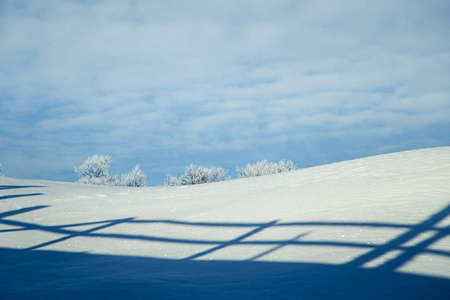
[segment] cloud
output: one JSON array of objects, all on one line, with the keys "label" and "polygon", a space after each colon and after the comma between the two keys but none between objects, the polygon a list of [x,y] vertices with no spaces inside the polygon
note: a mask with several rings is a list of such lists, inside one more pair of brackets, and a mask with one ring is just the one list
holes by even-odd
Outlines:
[{"label": "cloud", "polygon": [[[418,147],[449,144],[450,135],[441,133],[449,128],[450,105],[448,84],[450,77],[449,6],[445,1],[392,1],[381,3],[370,1],[324,1],[242,1],[238,3],[226,1],[53,1],[45,2],[3,1],[0,5],[0,123],[3,139],[0,154],[14,162],[12,167],[19,169],[20,157],[29,157],[32,148],[37,159],[59,156],[60,168],[66,168],[70,157],[80,160],[92,154],[104,152],[131,163],[148,155],[163,157],[146,165],[151,170],[171,165],[170,160],[216,159],[212,153],[235,151],[233,156],[220,158],[224,161],[237,161],[236,156],[247,160],[251,154],[267,149],[267,157],[292,154],[291,150],[274,150],[276,144],[282,149],[303,143],[321,146],[327,141],[365,139],[370,145],[391,142],[393,136],[404,137],[403,145]],[[361,145],[361,156],[374,154]],[[417,132],[417,144],[412,137],[404,132]],[[43,162],[38,168],[48,169]],[[424,142],[431,129],[433,134]]]}]

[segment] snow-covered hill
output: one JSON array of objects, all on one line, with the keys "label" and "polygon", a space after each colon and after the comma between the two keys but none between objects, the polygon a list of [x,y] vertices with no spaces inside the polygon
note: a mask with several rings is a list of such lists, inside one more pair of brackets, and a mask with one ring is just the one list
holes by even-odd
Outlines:
[{"label": "snow-covered hill", "polygon": [[275,175],[193,186],[136,188],[91,186],[82,184],[18,179],[0,177],[0,299],[100,299],[421,299],[449,299],[450,289],[450,146],[382,155]]}]

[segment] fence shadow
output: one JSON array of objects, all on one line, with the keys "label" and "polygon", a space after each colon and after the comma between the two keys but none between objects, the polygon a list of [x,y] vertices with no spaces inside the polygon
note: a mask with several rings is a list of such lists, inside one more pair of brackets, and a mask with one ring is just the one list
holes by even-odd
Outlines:
[{"label": "fence shadow", "polygon": [[20,198],[34,196],[39,196],[44,194],[41,193],[32,193],[28,194],[24,194],[12,195],[0,196],[0,200],[2,200],[14,198]]},{"label": "fence shadow", "polygon": [[[47,187],[45,186],[36,186],[16,185],[0,185],[0,191],[5,190],[11,190],[27,188],[38,188]],[[3,200],[15,198],[20,198],[33,196],[37,196],[44,195],[43,193],[30,193],[28,194],[19,194],[0,196],[0,201]]]},{"label": "fence shadow", "polygon": [[[5,225],[0,234],[22,231],[35,231],[60,234],[60,237],[19,250],[0,248],[0,299],[40,298],[89,299],[101,298],[203,299],[445,299],[450,293],[450,279],[406,274],[395,271],[421,253],[450,259],[450,251],[435,249],[429,246],[450,235],[450,226],[439,226],[440,222],[450,216],[450,204],[418,224],[346,222],[286,222],[274,221],[259,223],[186,222],[173,220],[144,220],[128,218],[49,226],[35,223],[14,220],[13,216],[46,208],[46,206],[34,206],[0,213],[0,225]],[[46,246],[59,243],[78,237],[88,237],[100,239],[138,240],[150,243],[159,242],[177,245],[202,245],[208,249],[178,260],[112,255],[100,255],[85,253],[71,253],[41,250]],[[347,263],[339,265],[312,263],[299,263],[263,262],[256,259],[287,246],[303,246],[348,247],[367,250],[363,254]],[[148,224],[168,224],[187,228],[196,227],[218,229],[236,228],[249,229],[245,232],[227,241],[220,240],[179,238],[102,232],[104,228],[112,228],[120,224],[133,224],[137,226]],[[333,241],[315,241],[301,240],[306,227],[318,227],[343,228],[348,227],[405,229],[402,233],[383,244],[376,245],[359,242]],[[265,246],[266,250],[245,261],[217,260],[201,260],[210,254],[233,246]],[[271,228],[298,228],[301,233],[292,239],[268,240],[255,239],[257,234]],[[393,251],[399,251],[399,255],[370,269],[363,266]],[[426,232],[428,237],[410,245],[405,245]],[[76,230],[77,226],[89,226],[87,230]]]},{"label": "fence shadow", "polygon": [[48,187],[46,186],[34,186],[18,185],[0,185],[0,190],[13,189],[30,188],[35,188]]}]

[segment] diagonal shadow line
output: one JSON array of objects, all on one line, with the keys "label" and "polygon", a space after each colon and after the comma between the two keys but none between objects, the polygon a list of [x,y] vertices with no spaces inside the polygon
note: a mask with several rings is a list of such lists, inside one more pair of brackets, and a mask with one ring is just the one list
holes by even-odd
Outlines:
[{"label": "diagonal shadow line", "polygon": [[[127,235],[113,234],[94,234],[90,233],[98,230],[102,228],[110,227],[109,223],[110,224],[115,224],[126,223],[134,218],[119,219],[103,222],[103,226],[96,227],[96,230],[92,231],[93,230],[79,231],[61,229],[59,226],[51,226],[39,225],[32,223],[10,220],[5,220],[0,218],[0,224],[3,224],[11,226],[22,227],[18,230],[24,231],[29,230],[35,230],[65,235],[72,236],[95,237],[113,238],[134,239],[141,239],[140,236]],[[81,223],[77,226],[85,225]]]},{"label": "diagonal shadow line", "polygon": [[[364,254],[350,262],[345,265],[356,267],[360,267],[369,262],[373,260],[386,254],[386,253],[395,249],[402,249],[401,245],[413,239],[425,231],[434,230],[444,231],[445,230],[440,230],[434,227],[438,223],[446,218],[450,213],[450,205],[449,205],[429,218],[423,222],[413,226],[406,232],[389,241],[389,242],[378,247],[369,252]],[[399,267],[405,262],[404,260],[401,265],[398,263],[402,260],[398,260],[396,265]],[[447,235],[446,233],[442,233],[443,237]],[[415,256],[416,254],[412,255]]]},{"label": "diagonal shadow line", "polygon": [[[13,226],[20,227],[24,230],[36,230],[67,235],[72,235],[77,234],[80,236],[88,237],[107,238],[113,238],[135,240],[139,240],[159,242],[174,243],[198,244],[211,245],[223,244],[224,241],[210,241],[202,240],[180,239],[176,239],[160,237],[146,236],[139,235],[121,234],[95,233],[84,233],[81,231],[76,231],[64,229],[59,226],[53,226],[37,225],[37,224],[11,220],[0,219],[0,224],[3,224]],[[112,220],[106,223],[112,222],[123,223],[127,223],[134,218],[124,219]],[[91,223],[80,223],[76,225],[79,226],[85,225]],[[277,222],[275,221],[270,223]]]},{"label": "diagonal shadow line", "polygon": [[76,231],[64,230],[67,228],[85,226],[100,224],[103,224],[124,220],[124,221],[120,223],[132,223],[134,218],[127,218],[125,219],[116,219],[101,221],[92,222],[78,223],[63,225],[56,225],[50,226],[38,225],[31,223],[21,222],[9,220],[0,220],[0,224],[2,223],[13,226],[18,226],[23,228],[0,230],[0,233],[5,232],[20,231],[39,230],[49,232],[64,234],[68,234],[71,232],[80,232]]},{"label": "diagonal shadow line", "polygon": [[33,229],[23,228],[16,228],[14,229],[8,229],[0,230],[0,233],[17,232],[22,231],[28,231]]},{"label": "diagonal shadow line", "polygon": [[259,232],[264,230],[265,229],[274,225],[278,221],[272,221],[256,228],[253,230],[236,238],[229,241],[221,244],[208,250],[201,252],[191,256],[184,259],[182,260],[192,260],[219,250],[227,247],[235,245],[242,241],[242,240]]},{"label": "diagonal shadow line", "polygon": [[[398,228],[411,228],[416,225],[389,223],[353,222],[300,222],[280,223],[282,222],[272,225],[272,227],[312,226],[352,227],[375,227]],[[266,223],[222,223],[200,222],[192,222],[168,220],[136,220],[131,217],[128,223],[145,224],[167,224],[180,225],[204,227],[246,227],[265,226]],[[102,224],[115,221],[116,220],[108,220],[104,221],[101,221],[78,223],[53,226],[44,226],[47,228],[60,228],[58,229],[89,225]],[[28,208],[27,208],[5,213],[0,213],[0,218],[5,216],[24,213],[28,211]],[[48,207],[49,206],[36,206],[36,209]],[[29,230],[36,229],[32,225]],[[26,230],[25,228],[20,230]]]},{"label": "diagonal shadow line", "polygon": [[[23,227],[16,230],[36,230],[73,236],[78,236],[104,238],[112,238],[134,240],[139,240],[156,242],[173,243],[198,244],[207,245],[223,245],[225,241],[180,239],[175,239],[160,237],[144,236],[124,234],[113,234],[84,232],[62,229],[65,227],[88,225],[93,224],[118,223],[133,223],[136,221],[132,218],[122,219],[96,222],[82,223],[58,226],[47,226],[11,220],[0,220],[0,225],[1,223],[12,226]],[[373,244],[371,245],[359,243],[325,241],[295,241],[287,242],[283,240],[267,241],[244,241],[234,241],[234,245],[279,245],[281,244],[303,246],[325,246],[348,247],[375,249],[381,246]],[[38,206],[27,208],[0,214],[1,217],[18,214],[37,209],[43,208],[48,206]],[[450,253],[446,251],[426,249],[424,252],[445,256],[450,256]],[[257,228],[258,231],[274,226],[277,221],[273,221]],[[397,247],[393,249],[399,249],[404,250],[408,248],[404,247]],[[429,230],[439,230],[436,227]]]},{"label": "diagonal shadow line", "polygon": [[[274,227],[307,226],[331,226],[354,227],[364,227],[387,228],[411,228],[416,225],[403,224],[389,223],[367,222],[292,222],[286,223],[280,222],[272,226]],[[189,226],[212,227],[248,227],[263,226],[267,223],[226,223],[196,222],[192,222],[169,220],[133,220],[132,223],[159,223],[163,224],[184,225]]]},{"label": "diagonal shadow line", "polygon": [[0,200],[2,200],[14,198],[20,198],[25,197],[36,196],[45,195],[42,193],[33,193],[29,194],[24,194],[14,195],[0,196]]},{"label": "diagonal shadow line", "polygon": [[[416,225],[389,223],[359,222],[292,222],[286,223],[278,222],[271,227],[290,227],[305,226],[348,227],[371,227],[394,228],[411,228]],[[179,225],[203,227],[234,227],[238,228],[243,227],[250,227],[263,226],[267,223],[226,223],[196,222],[192,222],[169,220],[138,220],[133,219],[127,223],[142,224],[166,224]],[[116,220],[107,220],[105,221],[101,221],[77,223],[54,226],[51,226],[55,228],[63,228],[74,227],[107,223]]]},{"label": "diagonal shadow line", "polygon": [[29,188],[33,188],[48,187],[46,186],[27,186],[11,185],[0,185],[0,190],[11,189]]},{"label": "diagonal shadow line", "polygon": [[268,254],[276,251],[282,248],[282,247],[289,246],[290,244],[290,242],[294,242],[298,240],[300,238],[305,236],[309,234],[311,232],[306,232],[306,233],[298,235],[292,239],[287,241],[283,243],[281,243],[277,246],[273,248],[263,252],[249,259],[249,261],[253,261]]},{"label": "diagonal shadow line", "polygon": [[[402,247],[400,243],[390,243],[382,245],[370,245],[358,243],[346,243],[330,241],[286,241],[282,240],[278,241],[243,241],[243,239],[267,228],[280,225],[277,221],[259,224],[258,228],[250,232],[228,242],[220,241],[193,240],[183,239],[176,239],[124,234],[108,234],[94,233],[95,231],[121,223],[164,222],[169,222],[156,220],[145,221],[137,221],[132,218],[115,220],[54,226],[46,226],[30,223],[8,220],[0,220],[0,223],[20,227],[24,230],[37,230],[70,235],[49,243],[54,243],[77,236],[105,238],[112,238],[138,240],[172,243],[200,244],[205,245],[217,245],[216,247],[185,259],[193,259],[229,246],[238,245],[272,245],[276,246],[285,245],[314,246],[329,246],[366,248],[373,249],[368,253],[373,253],[381,248],[385,248],[383,254],[392,250],[408,250],[412,247]],[[432,243],[448,234],[446,229],[432,227],[449,214],[450,204],[447,208],[439,212],[420,224],[411,226],[409,225],[399,225],[409,228],[409,238],[405,239],[406,242],[418,235],[410,232],[436,231],[438,232]],[[0,214],[1,218],[47,207],[48,206],[36,206],[3,213]],[[68,227],[79,226],[89,224],[106,224],[83,232],[63,229],[61,228]],[[431,253],[449,257],[450,253],[446,251],[427,249],[422,249],[422,253]],[[235,223],[239,226],[244,226],[249,227],[252,223]],[[314,224],[314,222],[296,223],[297,224]],[[284,223],[292,227],[294,223]],[[328,223],[322,222],[318,225],[321,226]],[[204,223],[189,223],[196,225]],[[338,223],[345,226],[348,223]],[[233,225],[233,223],[224,223],[226,224]],[[43,247],[42,244],[37,246]],[[360,259],[362,256],[355,260]]]},{"label": "diagonal shadow line", "polygon": [[[85,237],[108,238],[112,238],[134,240],[139,240],[156,242],[177,243],[211,245],[220,245],[224,244],[224,241],[218,240],[203,240],[181,239],[175,239],[162,237],[146,236],[141,235],[119,234],[97,233],[84,233],[81,231],[76,231],[64,229],[58,226],[47,226],[24,222],[11,220],[0,220],[0,224],[3,224],[12,226],[21,227],[21,230],[36,230],[53,233],[68,235],[76,235]],[[376,245],[371,245],[356,243],[340,243],[324,241],[301,241],[293,242],[289,245],[318,245],[327,246],[332,245],[346,247],[355,247],[372,248]],[[262,241],[255,240],[253,241],[240,241],[239,245],[277,245],[287,241],[280,240],[266,241],[262,240]],[[254,231],[260,231],[264,228],[260,226],[250,233],[254,234]],[[119,219],[117,223],[124,223],[123,219]],[[238,238],[249,236],[251,234],[246,234]],[[85,225],[81,223],[77,226]]]},{"label": "diagonal shadow line", "polygon": [[0,213],[0,219],[7,217],[24,213],[31,211],[37,210],[39,209],[46,208],[49,206],[42,205],[40,206],[36,206],[19,209],[6,212]]},{"label": "diagonal shadow line", "polygon": [[[312,227],[316,226],[321,227],[325,226],[328,227],[373,227],[396,228],[411,228],[415,225],[410,225],[383,223],[368,223],[346,222],[347,223],[339,222],[332,222],[328,223],[324,222],[299,222],[295,223],[278,223],[273,225],[272,227],[291,227],[293,226],[298,227],[305,226]],[[134,224],[162,224],[183,225],[195,227],[232,227],[236,228],[262,226],[266,223],[219,223],[187,222],[167,220],[136,220],[130,217],[131,220],[126,223]],[[46,228],[51,228],[60,229],[98,224],[102,224],[115,221],[116,220],[104,220],[106,221],[101,221],[78,223],[68,224],[53,226],[46,226]],[[30,228],[14,229],[14,231],[34,230],[35,228]],[[439,228],[429,229],[439,231]]]},{"label": "diagonal shadow line", "polygon": [[106,228],[114,226],[122,223],[126,223],[128,220],[132,220],[134,218],[128,218],[130,219],[125,219],[113,221],[108,223],[104,225],[93,228],[83,231],[78,232],[74,231],[73,234],[71,234],[61,238],[47,242],[27,248],[23,249],[24,250],[33,250],[64,241],[79,236],[89,236],[90,233]]},{"label": "diagonal shadow line", "polygon": [[[52,226],[45,226],[21,222],[9,220],[0,220],[0,224],[4,224],[13,226],[22,227],[26,230],[39,230],[41,231],[69,235],[71,238],[75,236],[88,237],[133,240],[138,240],[152,242],[172,243],[177,244],[208,245],[217,245],[214,249],[224,248],[226,243],[226,247],[233,245],[270,246],[277,246],[281,244],[295,246],[329,246],[349,248],[359,248],[376,249],[380,245],[358,243],[326,241],[291,241],[279,240],[267,241],[263,240],[245,241],[236,241],[228,242],[213,240],[202,240],[180,239],[176,239],[160,237],[120,234],[113,234],[75,231],[62,229]],[[450,256],[450,252],[446,251],[426,249],[422,252],[449,257]],[[128,219],[119,219],[115,221],[110,221],[118,224],[122,223],[126,223]],[[399,250],[406,250],[408,247],[398,247]],[[259,227],[255,230],[259,231],[264,230]],[[251,232],[251,234],[245,234],[249,236],[255,232]],[[105,225],[106,228],[111,226]],[[99,227],[94,230],[98,231]]]},{"label": "diagonal shadow line", "polygon": [[439,240],[446,237],[450,234],[450,226],[448,226],[440,231],[436,233],[431,237],[419,243],[415,246],[409,247],[401,254],[395,258],[386,262],[386,263],[379,267],[381,269],[390,270],[392,271],[400,267],[406,263],[411,260],[417,255],[428,251],[425,251],[427,247],[433,244]]}]

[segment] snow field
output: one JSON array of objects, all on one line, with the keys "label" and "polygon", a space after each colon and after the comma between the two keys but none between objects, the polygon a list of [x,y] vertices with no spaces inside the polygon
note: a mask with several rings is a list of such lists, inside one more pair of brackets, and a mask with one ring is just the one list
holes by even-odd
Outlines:
[{"label": "snow field", "polygon": [[[191,186],[130,188],[98,186],[0,177],[0,248],[6,253],[3,257],[4,270],[12,271],[18,261],[7,262],[8,257],[22,257],[25,270],[32,271],[33,261],[26,260],[37,255],[67,255],[76,258],[77,266],[99,272],[100,291],[116,280],[122,282],[125,272],[133,284],[146,291],[141,280],[154,287],[152,293],[161,293],[161,297],[181,298],[179,287],[186,279],[189,283],[188,292],[200,298],[233,298],[237,296],[255,297],[253,289],[261,284],[276,283],[288,291],[284,298],[356,299],[364,294],[364,282],[346,292],[335,285],[336,293],[328,294],[321,289],[326,285],[314,271],[329,279],[333,276],[348,276],[353,279],[372,274],[379,284],[386,284],[383,280],[398,280],[400,285],[383,294],[384,299],[399,299],[407,295],[420,298],[422,292],[433,298],[427,288],[439,296],[450,289],[450,147],[402,152],[366,158],[273,175]],[[27,288],[17,286],[12,280],[7,280],[6,286],[0,286],[0,294],[6,297],[30,294],[55,296],[54,289],[46,285],[41,289],[36,286],[37,279],[30,279]],[[93,295],[92,278],[77,281],[78,289],[60,281],[60,292],[75,290],[85,295]],[[141,274],[129,270],[131,257],[144,260],[155,273]],[[86,262],[97,255],[104,261],[117,260],[116,269],[110,264],[89,266]],[[193,273],[187,280],[176,268],[185,264]],[[226,269],[210,270],[210,282],[204,268],[205,264],[219,265]],[[264,278],[247,270],[248,266],[261,269]],[[407,291],[402,283],[423,282]],[[163,270],[156,266],[166,263],[175,269]],[[235,273],[230,273],[228,264],[236,265]],[[272,289],[265,295],[281,296]],[[304,291],[294,288],[304,282]],[[61,268],[49,268],[49,274]],[[71,283],[76,279],[64,278]]]}]

